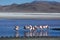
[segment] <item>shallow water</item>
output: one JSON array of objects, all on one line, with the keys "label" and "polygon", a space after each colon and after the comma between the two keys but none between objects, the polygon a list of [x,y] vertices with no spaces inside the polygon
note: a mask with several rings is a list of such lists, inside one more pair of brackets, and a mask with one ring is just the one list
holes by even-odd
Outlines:
[{"label": "shallow water", "polygon": [[[43,19],[39,20],[35,20],[29,19],[31,20],[27,19],[0,19],[0,38],[2,36],[6,37],[4,36],[9,36],[7,37],[11,36],[15,37],[13,36],[60,36],[60,31],[52,30],[50,29],[53,28],[60,28],[60,20],[41,20]],[[25,30],[24,27],[26,25],[32,25],[32,26],[36,25],[40,26],[38,25],[49,25],[49,29],[44,30],[46,29],[42,30],[44,31],[39,30],[39,29],[33,32],[29,32],[29,30]],[[19,31],[16,32],[14,29],[15,25],[16,27],[18,24],[19,28]]]}]

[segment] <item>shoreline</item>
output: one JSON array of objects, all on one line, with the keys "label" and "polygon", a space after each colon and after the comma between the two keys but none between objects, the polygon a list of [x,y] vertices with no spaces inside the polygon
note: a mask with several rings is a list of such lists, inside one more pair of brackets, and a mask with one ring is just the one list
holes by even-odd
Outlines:
[{"label": "shoreline", "polygon": [[0,18],[13,19],[60,19],[60,13],[0,13]]},{"label": "shoreline", "polygon": [[56,37],[51,36],[53,37],[49,37],[43,36],[45,37],[27,37],[29,38],[26,37],[22,38],[24,37],[19,37],[15,38],[17,37],[11,38],[0,38],[0,40],[60,40],[60,37],[54,36]]}]

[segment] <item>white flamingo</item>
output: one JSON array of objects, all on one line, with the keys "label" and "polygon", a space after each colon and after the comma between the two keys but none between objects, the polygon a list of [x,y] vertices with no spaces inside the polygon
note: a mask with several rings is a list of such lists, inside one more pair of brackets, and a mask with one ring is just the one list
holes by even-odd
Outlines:
[{"label": "white flamingo", "polygon": [[44,26],[42,27],[44,28],[48,28],[48,25]]},{"label": "white flamingo", "polygon": [[18,31],[19,30],[19,26],[15,26],[15,30]]},{"label": "white flamingo", "polygon": [[48,28],[48,25],[44,26],[40,26],[39,28],[41,29]]}]

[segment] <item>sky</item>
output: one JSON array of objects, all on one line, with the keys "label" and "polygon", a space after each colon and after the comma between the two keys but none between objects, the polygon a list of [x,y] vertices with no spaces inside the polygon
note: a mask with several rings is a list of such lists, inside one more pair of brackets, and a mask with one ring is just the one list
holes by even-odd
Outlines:
[{"label": "sky", "polygon": [[[35,0],[0,0],[0,5],[9,5],[15,3],[20,4],[24,3],[28,3],[33,1]],[[60,2],[60,0],[46,0],[49,1],[55,1]]]}]

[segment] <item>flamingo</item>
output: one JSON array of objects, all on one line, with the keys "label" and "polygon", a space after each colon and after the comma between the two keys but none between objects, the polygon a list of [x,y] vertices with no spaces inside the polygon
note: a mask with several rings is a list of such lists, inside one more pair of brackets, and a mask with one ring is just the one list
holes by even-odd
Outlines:
[{"label": "flamingo", "polygon": [[18,31],[19,30],[19,26],[15,26],[15,30]]}]

